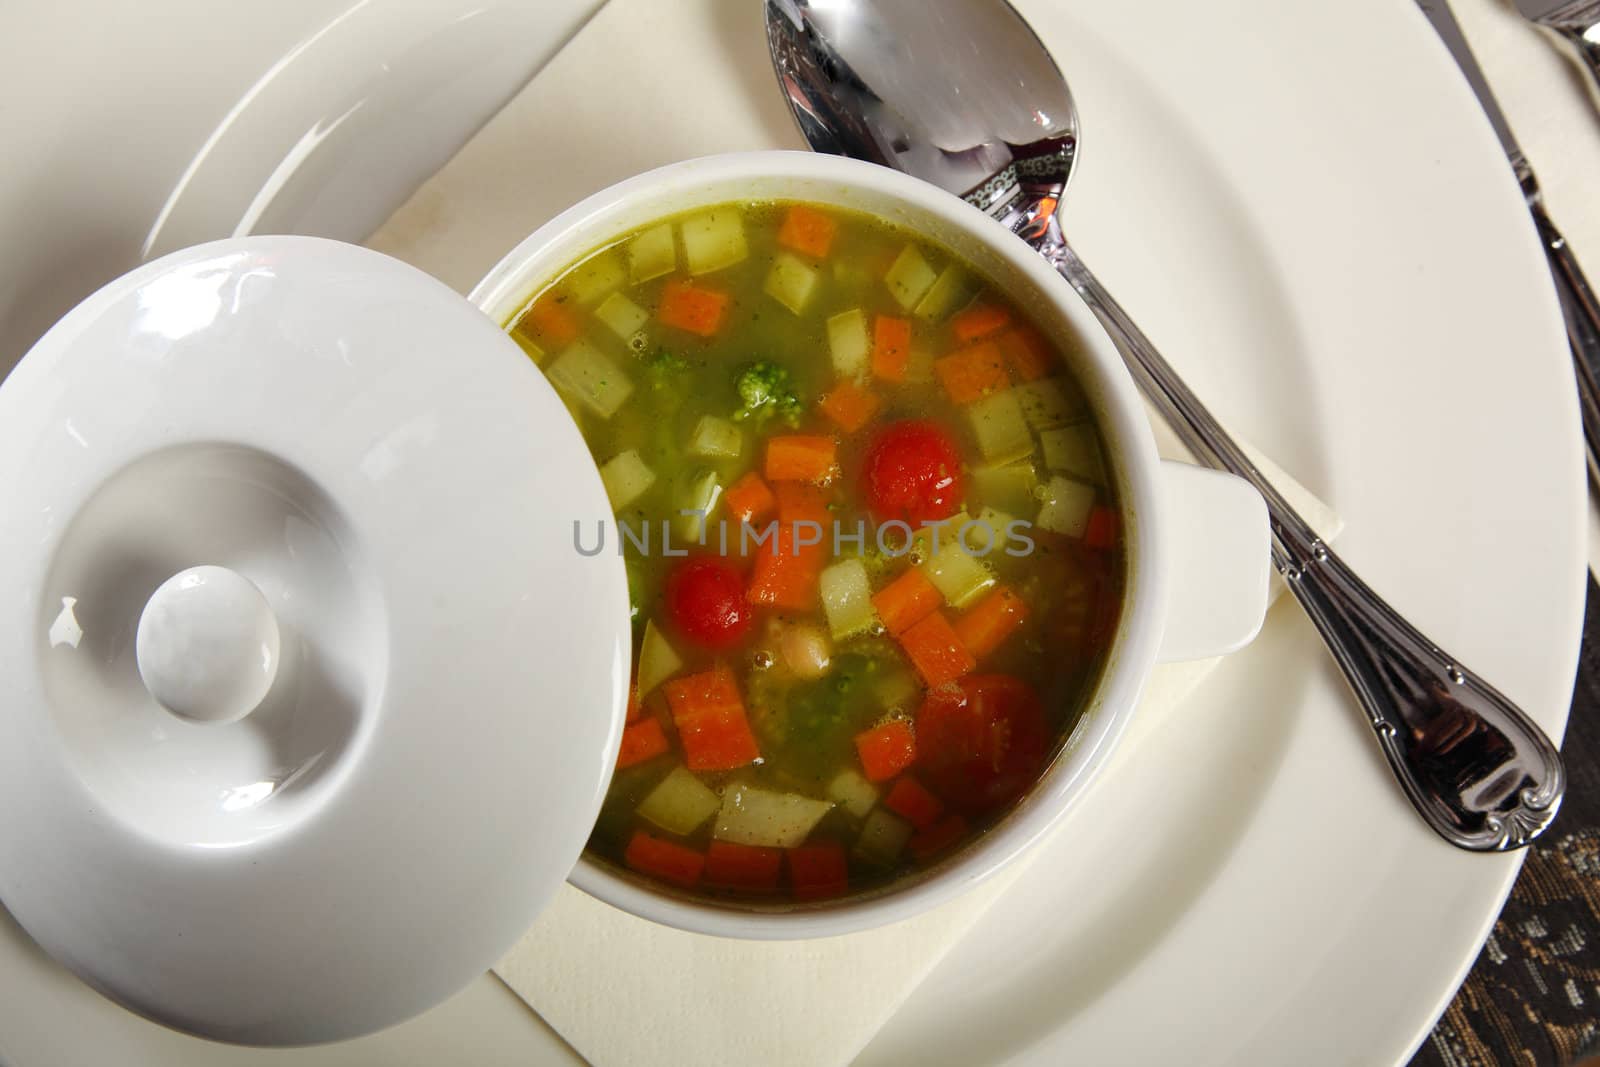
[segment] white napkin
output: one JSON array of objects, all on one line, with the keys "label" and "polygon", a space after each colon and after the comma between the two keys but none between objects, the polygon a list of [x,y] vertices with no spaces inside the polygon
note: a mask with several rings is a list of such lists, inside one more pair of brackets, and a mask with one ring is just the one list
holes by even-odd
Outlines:
[{"label": "white napkin", "polygon": [[[579,198],[627,176],[672,161],[716,152],[777,147],[802,148],[767,66],[759,4],[716,0],[612,0],[530,84],[369,240],[371,246],[417,265],[465,292],[519,239]],[[862,934],[809,942],[741,942],[687,934],[635,919],[567,886],[495,971],[586,1059],[602,1067],[648,1063],[844,1064],[851,1060],[947,951],[1020,872],[1026,860],[976,890],[918,918]],[[1211,671],[1215,660],[1161,667],[1154,675],[1118,756],[1118,763]],[[1328,539],[1338,531],[1335,515],[1262,458],[1262,468]],[[1169,434],[1157,428],[1164,455],[1183,455]]]}]

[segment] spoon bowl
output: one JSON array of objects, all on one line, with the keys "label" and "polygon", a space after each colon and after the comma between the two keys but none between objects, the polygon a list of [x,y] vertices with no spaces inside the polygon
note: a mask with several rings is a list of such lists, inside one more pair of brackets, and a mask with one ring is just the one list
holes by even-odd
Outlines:
[{"label": "spoon bowl", "polygon": [[[919,0],[884,0],[880,3],[812,5],[803,0],[773,0],[767,7],[769,44],[776,69],[795,74],[783,79],[783,90],[814,149],[871,161],[911,173],[957,195],[966,194],[1042,141],[1077,142],[1079,116],[1068,85],[1030,27],[1002,3],[925,4]],[[1015,59],[1005,79],[993,78],[991,56],[997,51]],[[1061,182],[1070,174],[1070,152]]]}]

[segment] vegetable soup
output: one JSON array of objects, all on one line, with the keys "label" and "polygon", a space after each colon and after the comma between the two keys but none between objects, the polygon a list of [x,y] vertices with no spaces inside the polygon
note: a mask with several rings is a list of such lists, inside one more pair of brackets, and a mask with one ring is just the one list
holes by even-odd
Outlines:
[{"label": "vegetable soup", "polygon": [[863,214],[796,201],[718,205],[653,224],[578,262],[523,308],[510,331],[558,390],[596,456],[617,522],[576,532],[578,552],[622,552],[632,589],[635,676],[616,773],[589,843],[591,854],[663,884],[724,900],[777,904],[825,900],[881,887],[933,864],[982,833],[1030,788],[1080,716],[1103,670],[1123,595],[1122,519],[1097,424],[1062,355],[1016,303],[933,240]]}]

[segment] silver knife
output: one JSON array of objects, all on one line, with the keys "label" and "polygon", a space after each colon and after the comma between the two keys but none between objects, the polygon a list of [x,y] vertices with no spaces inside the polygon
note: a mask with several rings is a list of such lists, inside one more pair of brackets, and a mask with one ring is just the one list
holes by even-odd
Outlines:
[{"label": "silver knife", "polygon": [[1477,97],[1515,172],[1547,256],[1562,307],[1572,351],[1591,478],[1600,486],[1600,306],[1572,250],[1545,211],[1538,182],[1484,78],[1446,0],[1416,0],[1449,51]]}]

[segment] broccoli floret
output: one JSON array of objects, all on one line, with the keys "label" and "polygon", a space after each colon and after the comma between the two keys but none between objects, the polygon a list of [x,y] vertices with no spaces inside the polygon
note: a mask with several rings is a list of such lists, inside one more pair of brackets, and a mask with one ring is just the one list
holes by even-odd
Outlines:
[{"label": "broccoli floret", "polygon": [[[868,683],[879,673],[880,665],[866,656],[848,653],[835,657],[832,670],[823,678],[799,682],[790,690],[787,702],[786,741],[789,746],[803,746],[813,756],[823,756],[843,746],[848,747],[850,737],[865,727],[878,712],[876,700]],[[793,758],[804,758],[795,752]]]},{"label": "broccoli floret", "polygon": [[640,359],[653,385],[658,388],[667,384],[689,369],[689,362],[682,357],[664,348],[657,348]]},{"label": "broccoli floret", "polygon": [[641,385],[652,407],[663,415],[677,410],[687,397],[692,381],[690,361],[668,349],[658,347],[638,356],[643,371]]},{"label": "broccoli floret", "polygon": [[787,368],[767,361],[759,361],[743,367],[735,383],[741,406],[733,415],[734,420],[752,420],[763,422],[773,417],[778,417],[792,426],[799,424],[803,409]]}]

